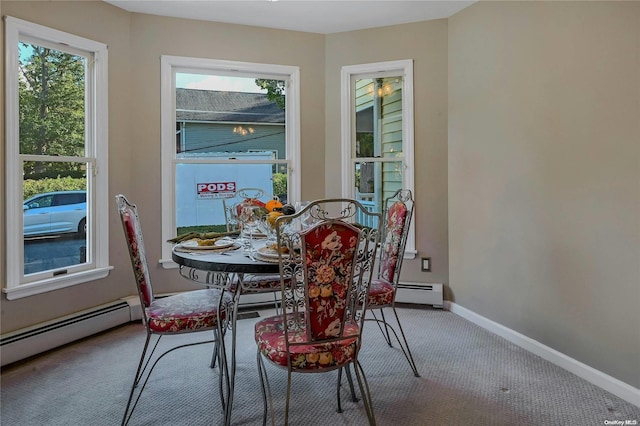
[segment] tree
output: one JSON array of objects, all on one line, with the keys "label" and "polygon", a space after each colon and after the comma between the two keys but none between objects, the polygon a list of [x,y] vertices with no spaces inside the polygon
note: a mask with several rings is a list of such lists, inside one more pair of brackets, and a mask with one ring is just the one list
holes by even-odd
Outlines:
[{"label": "tree", "polygon": [[[85,58],[33,44],[20,43],[19,114],[20,150],[22,154],[61,156],[83,156],[85,147]],[[84,175],[83,163],[69,162],[26,162],[24,167],[25,179],[29,178]]]},{"label": "tree", "polygon": [[281,109],[285,110],[285,97],[286,81],[280,80],[256,79],[255,82],[260,88],[267,90],[267,96],[270,101],[276,102]]}]

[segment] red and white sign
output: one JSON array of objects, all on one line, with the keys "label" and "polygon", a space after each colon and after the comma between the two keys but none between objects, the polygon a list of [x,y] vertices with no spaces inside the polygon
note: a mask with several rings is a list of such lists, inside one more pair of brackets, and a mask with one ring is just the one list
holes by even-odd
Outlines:
[{"label": "red and white sign", "polygon": [[236,190],[236,182],[219,182],[217,183],[197,183],[196,186],[197,194],[197,198],[202,199],[206,199],[225,198],[233,194]]}]

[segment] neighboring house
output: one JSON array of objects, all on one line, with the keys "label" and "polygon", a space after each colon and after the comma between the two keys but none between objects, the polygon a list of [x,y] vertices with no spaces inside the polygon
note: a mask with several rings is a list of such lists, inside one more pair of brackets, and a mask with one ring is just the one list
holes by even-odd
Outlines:
[{"label": "neighboring house", "polygon": [[[402,83],[394,78],[362,79],[356,82],[356,95],[355,99],[356,115],[355,119],[357,146],[357,157],[362,158],[370,157],[381,158],[395,157],[398,153],[402,153]],[[381,208],[384,199],[394,194],[397,190],[402,188],[402,174],[398,172],[396,163],[390,163],[384,164],[365,161],[355,166],[359,175],[356,197],[367,205],[377,206],[376,210]]]},{"label": "neighboring house", "polygon": [[266,94],[188,89],[176,89],[176,134],[177,152],[228,152],[273,151],[274,158],[285,159],[285,111],[274,102],[269,100]]}]

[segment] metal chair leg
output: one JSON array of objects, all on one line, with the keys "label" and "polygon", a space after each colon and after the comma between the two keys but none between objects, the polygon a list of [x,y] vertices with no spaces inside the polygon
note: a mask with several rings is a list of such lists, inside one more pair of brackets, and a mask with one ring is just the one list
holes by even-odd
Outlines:
[{"label": "metal chair leg", "polygon": [[348,364],[345,368],[347,378],[350,388],[353,402],[358,402],[358,399],[356,395],[353,381],[349,367],[349,365]]},{"label": "metal chair leg", "polygon": [[419,375],[416,364],[414,360],[411,352],[404,332],[396,310],[394,305],[392,309],[394,313],[404,344],[399,340],[397,334],[396,336],[403,352],[413,371],[415,377],[420,377],[420,373]]},{"label": "metal chair leg", "polygon": [[275,426],[275,416],[273,408],[273,402],[269,384],[267,375],[262,358],[260,351],[258,349],[257,353],[257,357],[258,371],[260,379],[261,389],[263,397],[263,426],[266,426],[267,416],[267,398],[268,398],[272,421],[272,426]]},{"label": "metal chair leg", "polygon": [[373,314],[373,319],[366,319],[369,321],[375,321],[383,335],[389,346],[393,347],[390,336],[389,331],[393,334],[398,344],[410,366],[413,372],[415,377],[420,377],[407,340],[397,313],[395,306],[391,305],[391,307],[395,316],[396,322],[400,331],[400,337],[393,326],[387,322],[384,316],[383,308],[379,308],[382,314],[381,319],[378,318],[373,311],[369,311]]},{"label": "metal chair leg", "polygon": [[371,395],[367,380],[361,365],[357,359],[354,364],[354,369],[360,390],[370,426],[375,426],[376,424]]}]

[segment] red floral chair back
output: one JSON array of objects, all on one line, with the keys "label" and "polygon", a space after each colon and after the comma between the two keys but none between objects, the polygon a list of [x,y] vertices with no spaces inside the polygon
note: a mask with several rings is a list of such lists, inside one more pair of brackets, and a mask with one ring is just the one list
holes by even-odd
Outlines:
[{"label": "red floral chair back", "polygon": [[124,195],[116,195],[116,202],[123,226],[134,274],[141,303],[145,307],[149,307],[154,299],[147,263],[142,232],[136,206],[128,201]]},{"label": "red floral chair back", "polygon": [[351,290],[353,283],[353,277],[359,239],[360,230],[344,222],[322,223],[303,233],[301,237],[302,255],[304,263],[304,273],[307,283],[305,303],[308,308],[305,313],[309,340],[314,342],[342,337],[344,333],[345,317],[351,296]]},{"label": "red floral chair back", "polygon": [[404,252],[413,211],[413,202],[412,195],[410,190],[398,190],[395,194],[388,198],[385,203],[385,218],[381,232],[382,238],[378,278],[396,285],[398,281],[401,269]]},{"label": "red floral chair back", "polygon": [[[276,224],[279,245],[287,248],[280,256],[283,293],[282,297],[286,328],[287,344],[300,345],[358,338],[361,332],[368,286],[372,276],[378,235],[378,229],[364,229],[350,222],[358,210],[367,210],[354,200],[341,199],[315,201],[297,214],[279,217]],[[297,232],[291,232],[291,223],[302,217],[307,221],[309,216],[313,217],[314,226]],[[346,205],[337,216],[330,216],[327,209],[329,204]],[[340,354],[335,353],[335,361],[339,363]],[[354,342],[358,347],[360,342]]]}]

